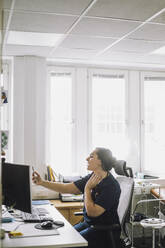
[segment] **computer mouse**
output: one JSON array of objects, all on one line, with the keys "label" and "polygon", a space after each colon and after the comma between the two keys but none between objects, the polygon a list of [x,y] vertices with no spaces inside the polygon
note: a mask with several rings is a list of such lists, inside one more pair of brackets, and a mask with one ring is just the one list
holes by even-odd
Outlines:
[{"label": "computer mouse", "polygon": [[53,222],[49,221],[45,221],[41,223],[41,227],[44,229],[52,229],[53,227]]},{"label": "computer mouse", "polygon": [[58,221],[53,221],[53,225],[54,223],[55,225],[60,227],[64,226],[64,222],[62,221],[60,221],[56,220]]}]

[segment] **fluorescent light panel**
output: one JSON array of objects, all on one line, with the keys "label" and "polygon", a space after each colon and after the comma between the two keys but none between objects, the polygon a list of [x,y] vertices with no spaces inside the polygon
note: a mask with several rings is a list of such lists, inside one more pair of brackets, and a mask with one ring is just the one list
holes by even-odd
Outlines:
[{"label": "fluorescent light panel", "polygon": [[153,51],[152,54],[154,54],[165,55],[165,46],[161,47],[160,48]]},{"label": "fluorescent light panel", "polygon": [[38,46],[45,46],[52,47],[56,45],[63,35],[61,34],[47,33],[43,33],[25,32],[13,31],[9,31],[7,42],[7,44],[20,45]]}]

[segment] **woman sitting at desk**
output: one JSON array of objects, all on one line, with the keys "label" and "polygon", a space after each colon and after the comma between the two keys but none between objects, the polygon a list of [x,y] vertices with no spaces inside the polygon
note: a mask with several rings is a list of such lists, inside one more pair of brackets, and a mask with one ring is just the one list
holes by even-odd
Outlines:
[{"label": "woman sitting at desk", "polygon": [[[89,156],[86,160],[87,160],[88,164],[88,170],[92,171],[92,173],[83,178],[72,183],[65,183],[51,182],[43,180],[37,172],[33,172],[33,182],[37,184],[56,191],[62,193],[68,193],[77,194],[84,193],[84,207],[83,211],[84,217],[84,222],[75,225],[76,230],[88,241],[88,247],[92,248],[101,247],[107,247],[107,235],[105,231],[94,230],[90,225],[97,224],[119,224],[119,218],[117,212],[120,194],[121,190],[119,184],[109,171],[111,170],[115,163],[115,159],[109,149],[101,148],[96,148]],[[120,237],[120,232],[115,235],[118,240]]]}]

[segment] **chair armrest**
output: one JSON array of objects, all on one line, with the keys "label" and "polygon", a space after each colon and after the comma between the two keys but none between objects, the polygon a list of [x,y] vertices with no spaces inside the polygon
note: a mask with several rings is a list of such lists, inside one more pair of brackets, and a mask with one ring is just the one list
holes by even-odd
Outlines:
[{"label": "chair armrest", "polygon": [[82,216],[83,214],[83,212],[81,211],[77,212],[74,212],[74,215],[77,216]]},{"label": "chair armrest", "polygon": [[121,226],[119,224],[105,225],[98,224],[90,226],[96,230],[105,230],[114,231],[121,230]]},{"label": "chair armrest", "polygon": [[161,198],[157,199],[158,198],[154,199],[150,199],[140,200],[137,202],[133,212],[131,215],[132,215],[132,220],[134,217],[134,215],[139,204],[144,203],[154,202],[158,202],[165,201],[165,198]]}]

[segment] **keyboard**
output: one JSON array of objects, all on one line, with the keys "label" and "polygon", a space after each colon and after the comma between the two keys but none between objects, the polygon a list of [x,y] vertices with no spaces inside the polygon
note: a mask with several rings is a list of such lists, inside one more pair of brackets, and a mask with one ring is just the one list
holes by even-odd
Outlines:
[{"label": "keyboard", "polygon": [[46,221],[52,221],[52,222],[54,221],[53,218],[52,218],[48,216],[49,212],[43,208],[33,208],[32,210],[32,214],[24,212],[22,212],[22,218],[24,222],[34,223],[38,223]]}]

